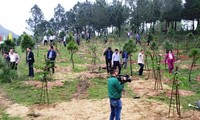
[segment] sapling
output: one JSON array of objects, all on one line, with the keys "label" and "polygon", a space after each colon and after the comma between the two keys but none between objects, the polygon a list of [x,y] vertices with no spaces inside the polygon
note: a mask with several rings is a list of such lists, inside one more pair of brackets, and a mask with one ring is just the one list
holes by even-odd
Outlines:
[{"label": "sapling", "polygon": [[198,48],[194,48],[190,50],[189,57],[193,58],[192,59],[192,62],[189,73],[189,83],[191,80],[191,76],[192,70],[194,66],[196,63],[196,62],[200,57],[200,49]]}]

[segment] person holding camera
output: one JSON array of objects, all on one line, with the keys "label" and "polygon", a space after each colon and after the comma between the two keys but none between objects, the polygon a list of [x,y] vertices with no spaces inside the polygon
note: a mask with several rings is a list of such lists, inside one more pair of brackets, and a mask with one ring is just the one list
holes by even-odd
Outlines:
[{"label": "person holding camera", "polygon": [[117,79],[118,73],[115,69],[111,68],[110,73],[111,73],[111,77],[108,80],[108,94],[110,101],[110,105],[111,111],[110,116],[110,120],[120,120],[121,111],[122,107],[121,96],[124,86],[124,84],[123,84],[124,82],[121,82]]}]

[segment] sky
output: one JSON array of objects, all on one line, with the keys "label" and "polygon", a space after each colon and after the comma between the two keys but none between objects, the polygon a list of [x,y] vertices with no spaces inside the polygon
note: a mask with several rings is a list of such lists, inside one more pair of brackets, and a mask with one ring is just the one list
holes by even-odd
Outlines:
[{"label": "sky", "polygon": [[[65,8],[65,11],[70,10],[78,1],[80,2],[84,2],[85,0],[0,0],[1,1],[0,10],[0,24],[6,28],[6,29],[10,30],[19,35],[21,35],[24,31],[28,33],[30,32],[26,29],[27,25],[26,21],[31,15],[30,10],[36,3],[38,6],[42,11],[46,20],[48,20],[53,17],[54,13],[54,8],[56,8],[59,3]],[[93,0],[88,0],[91,1],[95,1]]]}]

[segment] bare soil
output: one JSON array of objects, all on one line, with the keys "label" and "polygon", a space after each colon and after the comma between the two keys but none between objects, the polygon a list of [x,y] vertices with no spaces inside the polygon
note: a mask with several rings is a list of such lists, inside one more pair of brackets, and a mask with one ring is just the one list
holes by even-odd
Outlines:
[{"label": "bare soil", "polygon": [[[110,110],[109,105],[109,99],[95,100],[87,100],[83,98],[88,95],[86,92],[91,83],[85,80],[81,80],[77,87],[77,93],[74,95],[72,100],[68,102],[56,103],[48,105],[34,105],[29,107],[19,104],[13,103],[2,94],[0,94],[0,106],[6,106],[6,112],[12,116],[18,116],[22,117],[26,120],[67,120],[65,119],[74,120],[104,120],[109,119]],[[153,96],[158,95],[163,92],[170,91],[170,89],[167,85],[163,85],[164,90],[157,91],[153,89],[154,85],[154,79],[146,80],[142,80],[138,78],[134,78],[134,81],[133,81],[127,85],[137,94],[141,96],[140,99],[127,98],[123,97],[122,100],[123,104],[122,113],[121,119],[126,120],[175,120],[173,119],[180,120],[176,114],[176,109],[174,114],[168,115],[169,106],[165,103],[159,102],[152,100],[146,99],[147,96]],[[200,120],[200,112],[196,111],[191,111],[181,110],[182,119],[187,120]]]}]

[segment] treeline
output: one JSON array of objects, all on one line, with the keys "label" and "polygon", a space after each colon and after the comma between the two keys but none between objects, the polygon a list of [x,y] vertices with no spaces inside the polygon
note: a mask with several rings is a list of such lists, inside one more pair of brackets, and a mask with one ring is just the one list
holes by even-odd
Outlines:
[{"label": "treeline", "polygon": [[80,33],[80,32],[84,31],[90,34],[95,31],[101,34],[108,34],[108,28],[116,28],[117,34],[120,36],[122,29],[125,30],[130,30],[134,32],[138,32],[143,33],[147,28],[147,24],[150,24],[150,30],[155,31],[155,27],[158,23],[162,23],[163,27],[162,28],[163,31],[167,31],[170,28],[176,31],[177,29],[177,23],[180,23],[181,20],[189,20],[193,21],[193,31],[195,30],[194,21],[197,21],[198,25],[200,24],[200,0],[184,0],[184,2],[181,0],[120,0],[122,1],[117,0],[113,0],[112,3],[107,3],[106,0],[96,0],[94,3],[87,0],[84,2],[79,2],[72,7],[69,11],[65,11],[64,7],[59,3],[55,9],[54,7],[54,17],[49,20],[44,20],[44,15],[42,11],[38,5],[34,5],[31,9],[32,16],[28,19],[26,21],[29,26],[29,29],[36,34],[41,35],[46,31],[50,30],[57,34],[60,30],[67,31],[72,31],[76,33]]}]

